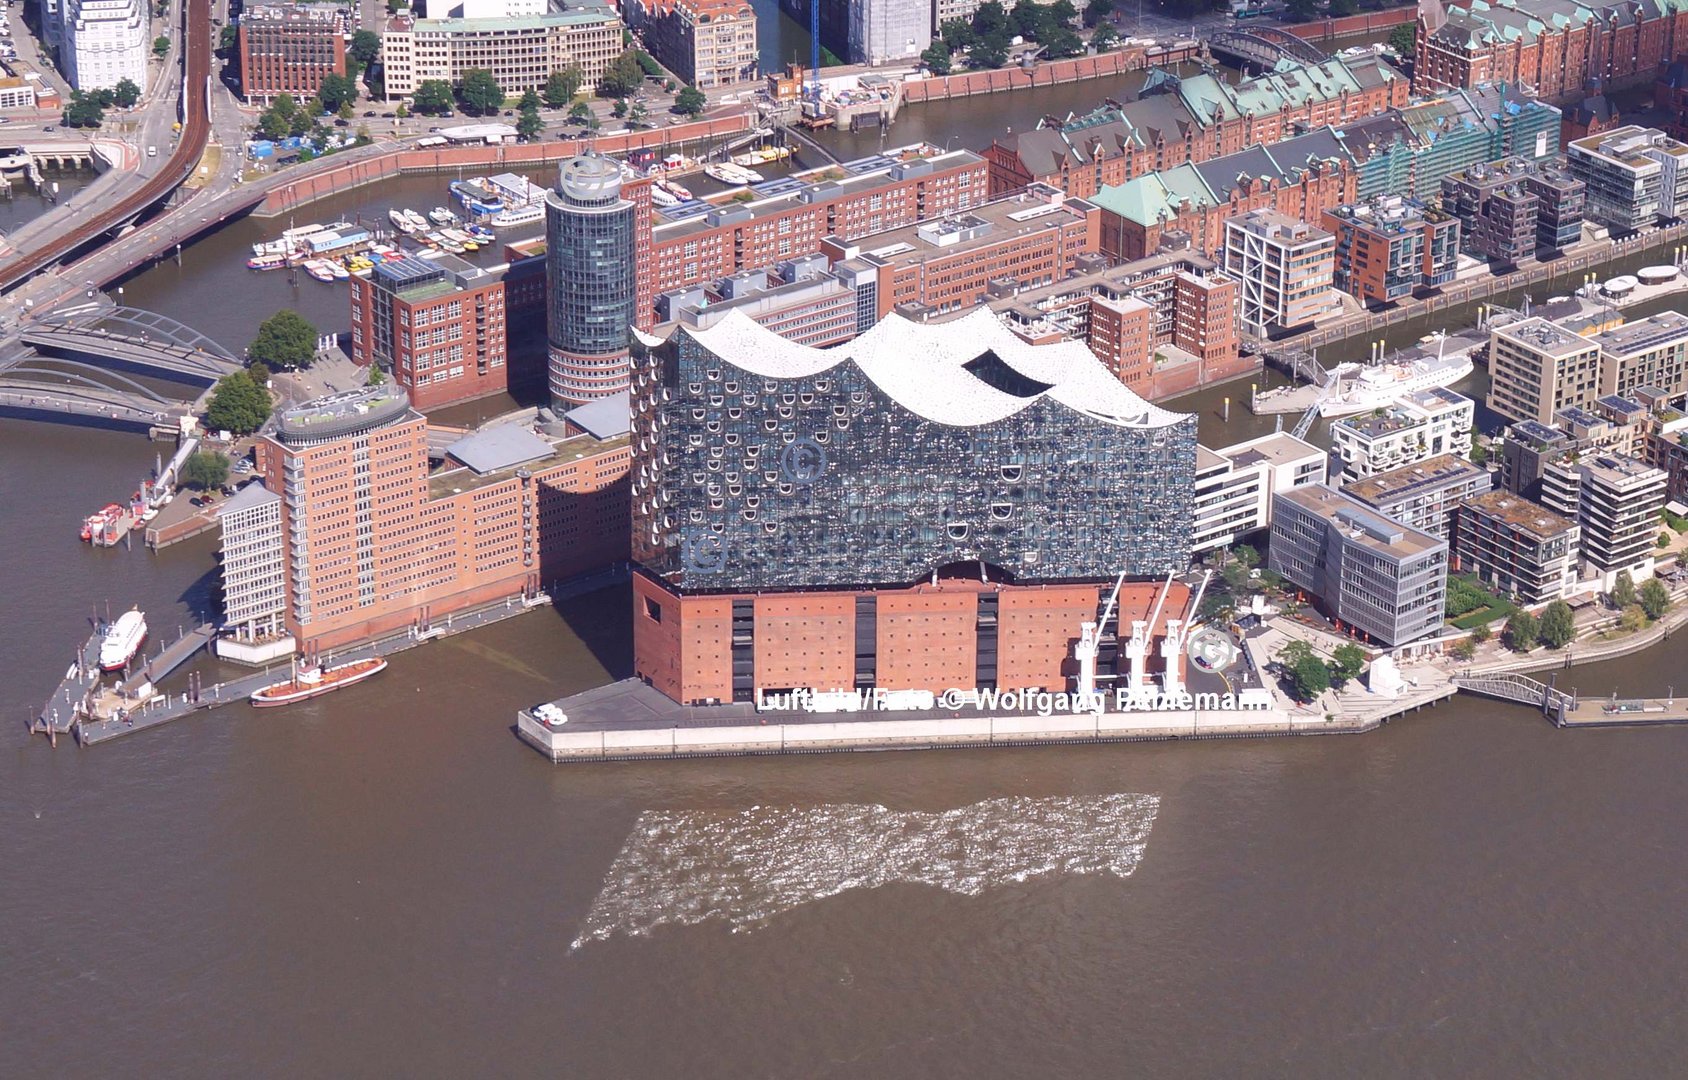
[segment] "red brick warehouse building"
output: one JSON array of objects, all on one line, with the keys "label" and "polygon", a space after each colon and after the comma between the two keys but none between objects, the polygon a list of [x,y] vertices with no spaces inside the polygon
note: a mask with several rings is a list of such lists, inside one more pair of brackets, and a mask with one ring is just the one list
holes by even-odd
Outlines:
[{"label": "red brick warehouse building", "polygon": [[313,97],[327,75],[346,75],[345,37],[337,9],[324,6],[289,4],[267,4],[245,8],[238,21],[238,46],[242,97],[249,102],[267,102],[284,93],[301,100]]},{"label": "red brick warehouse building", "polygon": [[504,283],[496,276],[457,259],[424,260],[408,257],[379,263],[366,280],[355,275],[350,282],[352,358],[360,366],[378,365],[409,393],[414,407],[425,410],[501,392],[507,388],[507,321]]}]

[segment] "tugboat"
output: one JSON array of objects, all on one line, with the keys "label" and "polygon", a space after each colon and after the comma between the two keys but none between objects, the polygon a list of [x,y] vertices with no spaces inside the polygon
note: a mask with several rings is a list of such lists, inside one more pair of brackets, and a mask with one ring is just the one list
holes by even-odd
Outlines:
[{"label": "tugboat", "polygon": [[108,628],[100,646],[99,662],[102,672],[122,671],[144,644],[148,630],[144,615],[137,607],[125,613]]},{"label": "tugboat", "polygon": [[274,707],[290,704],[331,692],[370,678],[387,667],[385,658],[376,657],[350,662],[325,669],[318,665],[301,667],[296,663],[292,679],[261,688],[250,695],[250,703],[256,707]]}]

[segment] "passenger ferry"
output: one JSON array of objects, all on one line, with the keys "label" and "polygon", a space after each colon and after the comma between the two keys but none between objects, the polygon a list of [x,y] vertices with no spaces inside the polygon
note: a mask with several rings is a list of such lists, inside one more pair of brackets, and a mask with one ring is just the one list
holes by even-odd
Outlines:
[{"label": "passenger ferry", "polygon": [[763,175],[757,171],[728,162],[708,164],[704,169],[705,174],[721,183],[738,186],[743,186],[763,181]]},{"label": "passenger ferry", "polygon": [[148,629],[144,615],[137,607],[123,614],[107,630],[100,646],[99,663],[102,671],[109,672],[122,670],[138,652],[146,640]]},{"label": "passenger ferry", "polygon": [[1349,362],[1337,365],[1331,377],[1343,380],[1346,387],[1319,403],[1319,414],[1325,418],[1343,417],[1384,407],[1400,396],[1421,390],[1449,386],[1469,376],[1475,368],[1469,354],[1464,352],[1449,356],[1429,356],[1371,367]]},{"label": "passenger ferry", "polygon": [[246,261],[249,269],[265,271],[285,268],[288,264],[288,256],[284,253],[272,253],[270,254],[258,255]]},{"label": "passenger ferry", "polygon": [[293,703],[331,692],[370,678],[388,667],[385,658],[376,657],[346,663],[325,669],[320,666],[299,667],[296,663],[293,677],[287,681],[268,685],[252,693],[249,700],[254,707],[274,707]]},{"label": "passenger ferry", "polygon": [[489,222],[494,228],[503,228],[514,227],[536,223],[544,220],[545,212],[543,204],[527,206],[516,209],[507,209],[494,215]]}]

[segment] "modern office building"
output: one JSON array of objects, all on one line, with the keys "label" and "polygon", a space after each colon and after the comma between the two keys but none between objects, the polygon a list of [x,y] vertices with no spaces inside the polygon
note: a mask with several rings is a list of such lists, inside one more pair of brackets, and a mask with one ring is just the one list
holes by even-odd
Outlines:
[{"label": "modern office building", "polygon": [[1473,256],[1511,265],[1531,257],[1558,254],[1581,238],[1586,186],[1562,167],[1515,156],[1500,161],[1475,164],[1442,179],[1442,206],[1461,219],[1463,248]]},{"label": "modern office building", "polygon": [[1599,578],[1601,590],[1610,590],[1620,571],[1627,571],[1637,583],[1653,575],[1656,536],[1668,486],[1665,472],[1632,458],[1608,454],[1592,454],[1584,456],[1568,456],[1546,464],[1542,481],[1542,503],[1548,508],[1580,525],[1583,577]]},{"label": "modern office building", "polygon": [[546,197],[548,303],[547,326],[551,397],[556,403],[578,403],[616,394],[628,388],[628,335],[638,308],[638,239],[641,211],[634,199],[623,196],[623,178],[617,161],[595,155],[582,155],[562,163],[557,186]]},{"label": "modern office building", "polygon": [[1274,493],[1326,481],[1327,455],[1318,448],[1283,431],[1215,450],[1198,445],[1194,485],[1194,522],[1191,553],[1229,547],[1250,534],[1270,527]]},{"label": "modern office building", "polygon": [[520,425],[502,425],[463,437],[445,449],[443,466],[430,472],[429,428],[400,387],[390,384],[344,392],[281,411],[256,441],[255,457],[264,488],[280,496],[286,602],[281,625],[307,655],[410,627],[422,629],[462,608],[536,595],[545,583],[605,567],[626,557],[628,444],[624,420],[569,439],[550,439]]},{"label": "modern office building", "polygon": [[1338,419],[1330,425],[1333,453],[1340,463],[1340,480],[1346,483],[1446,454],[1467,458],[1471,451],[1475,401],[1447,388],[1439,387],[1407,393],[1379,411]]},{"label": "modern office building", "polygon": [[149,85],[148,64],[151,55],[150,6],[140,0],[61,0],[58,39],[59,62],[72,89],[86,92],[113,88],[126,78],[144,92]]},{"label": "modern office building", "polygon": [[[933,27],[933,4],[904,0],[819,0],[821,7],[819,20],[821,45],[846,63],[874,65],[915,60],[932,41]],[[780,7],[803,27],[810,25],[810,0],[780,0]]]},{"label": "modern office building", "polygon": [[[706,330],[680,326],[667,338],[635,335],[633,515],[636,673],[677,701],[750,700],[757,689],[874,687],[937,690],[953,686],[1066,687],[1074,639],[1119,575],[1154,581],[1187,566],[1191,546],[1195,418],[1150,406],[1118,381],[1078,342],[1029,346],[983,309],[963,320],[921,324],[892,315],[849,344],[821,351],[787,342],[738,312]],[[1159,583],[1129,590],[1124,602],[1145,613]]]},{"label": "modern office building", "polygon": [[1310,485],[1275,494],[1267,565],[1296,587],[1306,591],[1340,625],[1385,646],[1399,646],[1434,633],[1443,624],[1449,551],[1446,541],[1403,524],[1326,485]]},{"label": "modern office building", "polygon": [[1333,289],[1335,238],[1331,233],[1273,210],[1256,210],[1227,221],[1223,269],[1240,283],[1240,323],[1244,330],[1259,337],[1304,327],[1318,318],[1338,309],[1339,301]]},{"label": "modern office building", "polygon": [[1618,232],[1632,232],[1664,220],[1676,220],[1688,213],[1688,146],[1655,129],[1629,125],[1569,142],[1565,151],[1570,172],[1587,186],[1587,218]]},{"label": "modern office building", "polygon": [[438,80],[456,84],[468,69],[488,70],[507,95],[543,89],[552,72],[578,66],[583,75],[582,91],[590,94],[600,76],[622,52],[624,25],[605,0],[569,0],[565,10],[505,18],[462,18],[418,19],[406,13],[388,17],[382,35],[383,84],[388,100],[410,97],[424,81]]},{"label": "modern office building", "polygon": [[1453,280],[1457,270],[1460,245],[1460,222],[1455,216],[1395,194],[1324,211],[1321,226],[1335,236],[1334,286],[1368,305],[1384,304],[1410,296],[1415,289],[1437,287]]},{"label": "modern office building", "polygon": [[286,92],[300,102],[314,96],[327,75],[346,75],[345,37],[341,27],[340,10],[332,6],[299,4],[266,4],[244,8],[237,20],[241,94],[247,102],[267,102]]},{"label": "modern office building", "polygon": [[625,0],[623,10],[631,27],[642,32],[644,46],[665,67],[687,83],[705,91],[719,87],[754,81],[760,77],[756,15],[748,0]]},{"label": "modern office building", "polygon": [[1629,321],[1620,326],[1594,334],[1589,338],[1601,351],[1600,394],[1629,397],[1645,387],[1670,397],[1688,391],[1688,317],[1677,311],[1666,311]]},{"label": "modern office building", "polygon": [[1384,516],[1445,540],[1453,536],[1453,523],[1458,507],[1463,501],[1490,492],[1494,478],[1489,471],[1453,454],[1445,454],[1367,477],[1342,486],[1344,494],[1374,509]]},{"label": "modern office building", "polygon": [[817,348],[841,344],[869,329],[878,318],[870,305],[861,302],[860,290],[864,287],[846,268],[835,272],[824,254],[812,254],[762,270],[745,271],[709,285],[671,291],[658,297],[658,322],[652,333],[666,337],[671,330],[667,323],[679,323],[696,328],[710,328],[737,310],[790,342]]},{"label": "modern office building", "polygon": [[1549,425],[1558,411],[1568,406],[1587,406],[1600,396],[1601,374],[1600,347],[1594,342],[1541,317],[1532,317],[1491,329],[1489,347],[1490,389],[1485,402],[1488,408],[1511,420],[1532,420]]},{"label": "modern office building", "polygon": [[425,410],[504,391],[508,385],[507,317],[503,281],[495,274],[458,259],[427,260],[407,257],[378,263],[366,280],[355,276],[350,280],[352,358],[359,366],[382,368],[406,391],[414,408]]},{"label": "modern office building", "polygon": [[1455,557],[1457,570],[1474,574],[1486,585],[1524,605],[1537,605],[1564,598],[1574,590],[1578,580],[1580,528],[1575,521],[1520,496],[1497,490],[1464,501],[1456,517]]},{"label": "modern office building", "polygon": [[243,642],[280,637],[284,632],[286,593],[282,497],[259,482],[248,482],[217,509],[221,531],[219,562],[223,599],[222,635]]}]

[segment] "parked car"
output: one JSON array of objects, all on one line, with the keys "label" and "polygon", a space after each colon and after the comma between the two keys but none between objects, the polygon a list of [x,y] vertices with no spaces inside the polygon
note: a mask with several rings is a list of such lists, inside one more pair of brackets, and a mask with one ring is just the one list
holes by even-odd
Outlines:
[{"label": "parked car", "polygon": [[377,111],[371,110],[363,113],[363,118],[375,118],[377,115]]},{"label": "parked car", "polygon": [[383,113],[382,116],[384,118],[396,118],[396,112],[389,111]]}]

